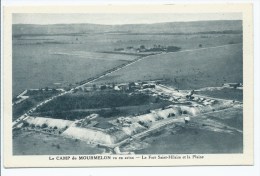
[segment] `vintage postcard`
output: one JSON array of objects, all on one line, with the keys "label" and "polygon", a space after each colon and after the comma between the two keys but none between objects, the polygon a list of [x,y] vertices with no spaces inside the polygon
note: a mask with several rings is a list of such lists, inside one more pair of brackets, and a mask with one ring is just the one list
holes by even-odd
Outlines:
[{"label": "vintage postcard", "polygon": [[176,166],[199,165],[253,165],[253,37],[252,4],[180,5],[112,5],[72,7],[57,7],[53,6],[39,7],[4,7],[4,82],[3,86],[4,126],[4,167],[92,167],[115,166]]}]

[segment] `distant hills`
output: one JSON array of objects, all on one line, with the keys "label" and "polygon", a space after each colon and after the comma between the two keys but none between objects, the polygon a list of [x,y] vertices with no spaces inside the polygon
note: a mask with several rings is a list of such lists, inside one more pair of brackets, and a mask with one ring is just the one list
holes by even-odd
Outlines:
[{"label": "distant hills", "polygon": [[137,24],[115,25],[88,24],[52,24],[48,25],[28,24],[13,24],[13,36],[30,35],[58,35],[71,34],[76,35],[92,33],[108,33],[131,34],[149,34],[153,33],[160,34],[166,34],[203,33],[242,33],[242,20],[219,20],[217,21],[206,21],[184,22],[169,22],[165,23],[143,24]]}]

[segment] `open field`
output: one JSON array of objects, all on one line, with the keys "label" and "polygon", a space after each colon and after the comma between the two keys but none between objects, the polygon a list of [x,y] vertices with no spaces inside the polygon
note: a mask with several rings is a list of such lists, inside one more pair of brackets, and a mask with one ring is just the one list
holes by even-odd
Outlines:
[{"label": "open field", "polygon": [[201,91],[197,93],[203,95],[204,95],[217,98],[229,99],[239,101],[241,101],[242,103],[243,99],[243,90],[234,89],[226,88],[226,89],[210,91]]},{"label": "open field", "polygon": [[154,45],[169,46],[177,46],[182,50],[223,45],[242,42],[242,25],[241,21],[216,21],[214,22],[169,23],[145,25],[130,25],[114,26],[86,24],[62,25],[13,25],[13,95],[16,95],[26,89],[34,88],[51,87],[55,83],[61,83],[62,85],[73,84],[80,81],[86,80],[124,63],[137,57],[133,55],[111,54],[101,52],[112,52],[115,48],[138,47],[142,45],[148,48]]},{"label": "open field", "polygon": [[178,132],[180,133],[178,134],[159,135],[158,137],[153,137],[149,139],[143,141],[150,144],[147,148],[136,151],[137,154],[168,154],[170,150],[172,154],[181,154],[185,153],[190,154],[203,154],[226,153],[241,153],[243,150],[243,138],[241,134],[232,135],[228,134],[221,134],[204,130],[194,129],[184,129]]},{"label": "open field", "polygon": [[241,109],[230,109],[223,111],[216,114],[212,114],[207,116],[207,118],[214,120],[216,120],[223,123],[227,125],[238,129],[243,130],[243,113]]},{"label": "open field", "polygon": [[47,47],[49,46],[53,46],[56,48],[65,48],[69,51],[73,52],[82,51],[82,52],[87,51],[97,52],[102,51],[112,51],[116,48],[120,47],[125,48],[129,46],[137,47],[141,45],[145,45],[147,47],[152,47],[154,44],[163,46],[168,45],[168,46],[173,45],[181,47],[183,49],[199,48],[199,44],[201,44],[201,47],[207,47],[223,45],[233,43],[242,43],[242,33],[220,34],[179,34],[171,35],[166,33],[156,34],[134,34],[136,35],[126,33],[122,34],[111,34],[103,33],[97,34],[74,36],[68,36],[64,35],[60,36],[52,35],[42,36],[38,36],[28,35],[18,39],[14,37],[14,45],[19,47],[24,46],[28,47],[41,46]]},{"label": "open field", "polygon": [[[119,46],[121,47],[133,46],[137,47],[143,44],[147,47],[152,47],[153,44],[159,44],[165,46],[173,45],[181,47],[182,50],[187,49],[199,48],[199,43],[204,47],[216,46],[235,42],[233,43],[241,42],[241,35],[236,34],[226,35],[213,34],[206,38],[200,38],[204,35],[191,35],[155,36],[151,36],[113,35],[104,41],[100,41],[100,35],[87,37],[80,37],[80,40],[86,41],[86,43],[63,43],[46,43],[34,44],[38,41],[37,37],[31,44],[26,44],[27,40],[21,42],[14,40],[13,47],[13,95],[16,95],[26,89],[33,88],[39,88],[47,86],[54,86],[53,83],[72,84],[95,76],[117,66],[125,63],[130,60],[137,58],[137,56],[102,53],[98,51],[112,51]],[[55,40],[64,42],[62,37],[66,38],[66,36],[60,36]],[[75,40],[74,36],[71,40]],[[21,43],[18,46],[17,42]],[[69,41],[70,39],[65,39]]]},{"label": "open field", "polygon": [[184,52],[169,53],[152,56],[147,57],[137,63],[133,64],[96,81],[96,83],[105,83],[149,80],[162,79],[167,80],[167,84],[168,84],[180,89],[193,89],[211,86],[219,86],[226,82],[243,82],[242,77],[242,44],[236,44],[234,45],[230,45],[214,48],[209,48],[198,50]]},{"label": "open field", "polygon": [[22,35],[45,36],[48,35],[71,36],[80,36],[84,34],[89,34],[87,35],[104,33],[113,34],[127,34],[132,35],[143,34],[141,35],[150,34],[160,34],[164,33],[169,34],[181,34],[186,33],[191,34],[195,33],[208,34],[220,33],[224,34],[237,33],[241,33],[242,29],[242,20],[217,20],[213,21],[173,22],[158,23],[146,24],[131,24],[113,25],[91,24],[87,24],[82,23],[76,24],[58,24],[48,25],[26,24],[13,24],[13,36],[19,37]]},{"label": "open field", "polygon": [[[95,76],[109,69],[113,68],[118,65],[125,63],[128,61],[136,58],[136,56],[106,54],[89,52],[82,50],[78,51],[74,51],[70,44],[69,45],[63,44],[42,44],[38,45],[13,45],[13,94],[14,96],[26,89],[37,88],[44,88],[47,86],[51,87],[55,86],[54,83],[68,84],[72,84]],[[74,50],[78,47],[74,46]]]},{"label": "open field", "polygon": [[104,150],[90,145],[83,141],[73,139],[65,138],[60,136],[56,136],[48,134],[41,133],[33,131],[22,131],[18,130],[20,131],[14,131],[13,134],[13,154],[16,155],[72,155],[87,154],[85,153],[91,154],[95,154],[102,153]]}]

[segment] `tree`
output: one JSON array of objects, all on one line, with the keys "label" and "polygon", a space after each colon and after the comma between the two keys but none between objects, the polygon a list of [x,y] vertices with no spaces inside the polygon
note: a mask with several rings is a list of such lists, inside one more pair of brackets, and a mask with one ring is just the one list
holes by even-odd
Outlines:
[{"label": "tree", "polygon": [[161,98],[157,97],[156,96],[155,103],[158,103],[160,99]]},{"label": "tree", "polygon": [[42,128],[47,128],[48,126],[45,122],[43,125],[42,123]]},{"label": "tree", "polygon": [[24,122],[23,125],[23,127],[28,127],[29,125],[29,123],[28,122]]},{"label": "tree", "polygon": [[105,90],[107,88],[106,85],[102,85],[100,88],[101,90]]},{"label": "tree", "polygon": [[168,52],[175,52],[180,50],[181,48],[180,47],[172,46],[168,46],[166,50]]},{"label": "tree", "polygon": [[145,47],[146,46],[142,45],[141,44],[140,49],[145,49]]}]

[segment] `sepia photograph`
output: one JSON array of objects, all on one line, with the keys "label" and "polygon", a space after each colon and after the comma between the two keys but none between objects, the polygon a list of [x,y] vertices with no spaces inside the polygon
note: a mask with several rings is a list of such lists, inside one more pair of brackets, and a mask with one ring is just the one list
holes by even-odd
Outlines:
[{"label": "sepia photograph", "polygon": [[49,160],[68,160],[74,156],[79,160],[109,160],[116,156],[128,156],[123,159],[141,160],[148,159],[171,159],[176,160],[187,154],[187,158],[198,159],[204,159],[206,155],[235,155],[242,156],[252,150],[247,142],[251,139],[249,126],[253,117],[245,115],[245,111],[250,105],[250,101],[252,75],[245,70],[245,56],[250,64],[250,57],[245,55],[245,24],[243,11],[195,13],[153,12],[142,12],[115,13],[111,12],[89,13],[53,13],[21,12],[10,13],[10,44],[11,52],[9,76],[10,88],[8,95],[11,104],[4,103],[11,111],[3,118],[10,118],[11,123],[6,131],[10,132],[11,141],[8,150],[12,157],[30,157],[47,156]]}]

